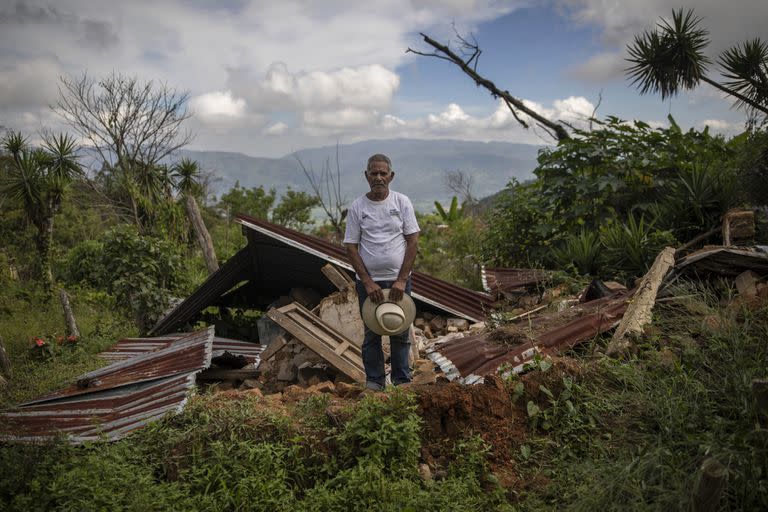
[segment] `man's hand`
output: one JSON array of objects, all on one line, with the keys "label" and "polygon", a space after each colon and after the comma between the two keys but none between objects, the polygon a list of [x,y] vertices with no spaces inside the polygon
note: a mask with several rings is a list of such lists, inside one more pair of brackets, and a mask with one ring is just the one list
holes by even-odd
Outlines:
[{"label": "man's hand", "polygon": [[383,301],[384,297],[381,287],[372,280],[367,280],[364,284],[367,294],[373,303],[377,304]]},{"label": "man's hand", "polygon": [[393,302],[397,302],[401,300],[405,291],[406,281],[396,280],[393,284],[390,290],[389,295],[389,300]]}]

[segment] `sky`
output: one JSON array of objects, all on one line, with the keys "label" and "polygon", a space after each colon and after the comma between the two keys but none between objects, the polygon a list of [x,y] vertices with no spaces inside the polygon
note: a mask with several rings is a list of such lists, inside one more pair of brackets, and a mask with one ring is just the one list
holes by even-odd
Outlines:
[{"label": "sky", "polygon": [[664,0],[347,0],[151,0],[116,1],[106,0],[0,0],[0,126],[33,134],[43,129],[63,129],[61,118],[51,107],[57,101],[60,77],[101,76],[116,72],[188,93],[192,116],[187,126],[196,135],[189,149],[235,151],[254,156],[278,157],[303,148],[388,138],[451,139],[547,144],[553,143],[544,131],[521,128],[504,105],[477,86],[454,65],[443,60],[406,53],[407,48],[430,52],[418,33],[422,32],[455,48],[455,33],[474,37],[482,50],[477,71],[548,118],[581,123],[596,110],[597,118],[611,115],[665,126],[670,113],[682,127],[705,127],[730,136],[744,128],[744,113],[731,108],[731,101],[706,84],[664,102],[658,95],[641,96],[626,78],[626,44],[679,6],[692,7],[710,33],[711,43],[706,52],[712,57],[749,37],[766,36],[768,4],[765,0],[693,0],[683,3]]}]

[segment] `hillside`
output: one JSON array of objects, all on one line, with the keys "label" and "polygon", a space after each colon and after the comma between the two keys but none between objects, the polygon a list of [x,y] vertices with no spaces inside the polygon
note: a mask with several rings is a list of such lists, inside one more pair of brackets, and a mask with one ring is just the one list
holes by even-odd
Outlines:
[{"label": "hillside", "polygon": [[[351,199],[365,191],[366,185],[361,175],[368,157],[375,153],[384,153],[391,157],[397,175],[392,188],[406,192],[418,208],[430,208],[434,199],[445,200],[451,196],[443,181],[444,173],[459,169],[473,176],[475,196],[482,197],[498,192],[512,178],[523,180],[531,177],[536,161],[538,146],[497,142],[488,143],[464,141],[394,139],[396,140],[372,140],[338,146],[344,194]],[[307,184],[298,161],[318,172],[328,160],[334,169],[336,164],[336,146],[300,150],[279,158],[256,157],[230,152],[182,150],[180,154],[198,161],[204,169],[211,170],[219,178],[213,182],[213,192],[218,195],[227,190],[238,180],[242,186],[249,187],[263,185],[267,188],[273,187],[280,191],[289,186],[296,189],[307,189]]]}]

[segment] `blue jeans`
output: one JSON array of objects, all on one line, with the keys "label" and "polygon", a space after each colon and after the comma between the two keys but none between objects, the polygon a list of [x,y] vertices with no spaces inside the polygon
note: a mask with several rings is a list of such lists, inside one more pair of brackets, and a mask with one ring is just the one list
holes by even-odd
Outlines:
[{"label": "blue jeans", "polygon": [[[371,331],[368,327],[364,326],[365,333],[362,348],[362,355],[368,388],[381,389],[385,386],[385,370],[381,336]],[[409,364],[409,358],[411,347],[410,328],[399,335],[390,336],[391,368],[391,381],[395,385],[411,382],[411,370]],[[363,304],[368,296],[362,281],[356,280],[356,287],[361,313]],[[392,287],[394,281],[375,281],[383,289]],[[409,278],[406,283],[405,293],[411,294],[411,279]]]}]

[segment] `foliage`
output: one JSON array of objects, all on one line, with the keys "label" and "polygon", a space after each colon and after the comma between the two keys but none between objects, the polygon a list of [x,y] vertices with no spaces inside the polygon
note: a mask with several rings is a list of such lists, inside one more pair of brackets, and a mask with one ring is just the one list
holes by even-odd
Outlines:
[{"label": "foliage", "polygon": [[578,273],[584,275],[597,275],[602,267],[601,257],[602,247],[598,233],[581,230],[578,234],[566,236],[562,247],[553,249],[553,256],[556,262],[564,267],[573,265]]},{"label": "foliage", "polygon": [[445,224],[442,219],[435,215],[416,215],[421,229],[419,236],[419,252],[415,267],[419,271],[427,273],[433,276],[471,288],[477,289],[481,287],[478,251],[478,236],[483,230],[480,220],[469,215],[457,217],[449,224]]},{"label": "foliage", "polygon": [[459,209],[458,204],[458,196],[453,196],[449,209],[446,211],[439,201],[435,201],[434,203],[436,210],[442,221],[448,224],[452,224],[464,216],[464,204]]},{"label": "foliage", "polygon": [[[763,375],[768,349],[763,341],[768,333],[768,309],[764,305],[746,310],[734,304],[728,309],[718,311],[719,298],[702,286],[685,285],[674,293],[686,297],[674,304],[657,305],[654,322],[658,330],[641,338],[637,357],[624,363],[602,358],[558,391],[551,387],[536,404],[537,427],[550,422],[546,435],[529,436],[520,468],[523,479],[542,474],[549,480],[549,485],[522,494],[520,504],[523,511],[550,508],[581,510],[678,510],[690,507],[702,460],[713,457],[726,467],[728,477],[719,510],[762,510],[768,506],[768,488],[764,485],[768,469],[768,448],[757,427],[757,409],[750,391],[750,381]],[[702,314],[716,317],[717,330],[702,326]]]},{"label": "foliage", "polygon": [[707,68],[711,61],[703,52],[709,43],[708,31],[700,27],[701,19],[693,14],[693,10],[680,9],[672,12],[672,22],[662,19],[654,29],[635,36],[633,43],[628,46],[629,61],[632,65],[628,70],[630,76],[643,94],[649,92],[660,92],[663,99],[676,94],[682,89],[693,89],[703,80],[737,99],[736,106],[748,110],[752,115],[759,114],[768,117],[768,45],[757,37],[725,50],[718,59],[725,82],[721,84],[707,77]]},{"label": "foliage", "polygon": [[416,408],[413,396],[396,388],[395,390],[383,397],[369,394],[359,402],[353,416],[345,425],[339,436],[348,456],[360,456],[371,459],[390,471],[413,473],[419,456],[421,420],[415,412]]},{"label": "foliage", "polygon": [[276,193],[273,188],[266,192],[263,186],[248,188],[242,188],[238,181],[227,193],[222,195],[218,207],[230,219],[234,219],[236,214],[244,214],[263,219],[267,219],[270,211],[275,201]]},{"label": "foliage", "polygon": [[601,232],[601,240],[605,250],[606,265],[603,270],[607,275],[630,277],[642,275],[647,272],[658,253],[665,247],[675,243],[675,239],[669,232],[656,230],[652,223],[646,222],[643,216],[637,221],[634,216],[630,216],[625,223],[613,223],[604,228]]},{"label": "foliage", "polygon": [[320,205],[320,200],[317,196],[313,196],[303,191],[295,191],[289,188],[281,198],[280,203],[271,211],[271,222],[301,231],[314,222],[311,217],[312,209]]},{"label": "foliage", "polygon": [[[535,181],[527,184],[510,183],[487,216],[488,229],[483,242],[482,254],[485,261],[505,266],[560,265],[572,263],[580,272],[609,273],[617,268],[630,273],[643,273],[643,258],[634,254],[632,267],[617,259],[620,255],[610,250],[605,255],[596,242],[596,232],[602,243],[616,248],[621,233],[640,235],[633,227],[652,228],[660,233],[647,233],[634,241],[643,244],[655,240],[686,240],[712,227],[724,212],[737,201],[735,155],[738,148],[721,137],[710,135],[708,129],[683,131],[670,116],[670,127],[655,129],[643,122],[626,123],[616,117],[609,117],[590,132],[576,131],[575,136],[540,152]],[[639,248],[644,254],[653,253],[658,243]],[[640,223],[633,219],[648,219]]]},{"label": "foliage", "polygon": [[183,269],[180,249],[169,240],[147,235],[140,235],[135,227],[130,225],[122,225],[104,233],[98,241],[85,241],[71,250],[64,268],[64,276],[73,284],[83,284],[113,295],[120,306],[126,307],[134,312],[138,327],[143,333],[152,326],[162,312],[167,308],[170,295],[184,290],[187,285]]}]

